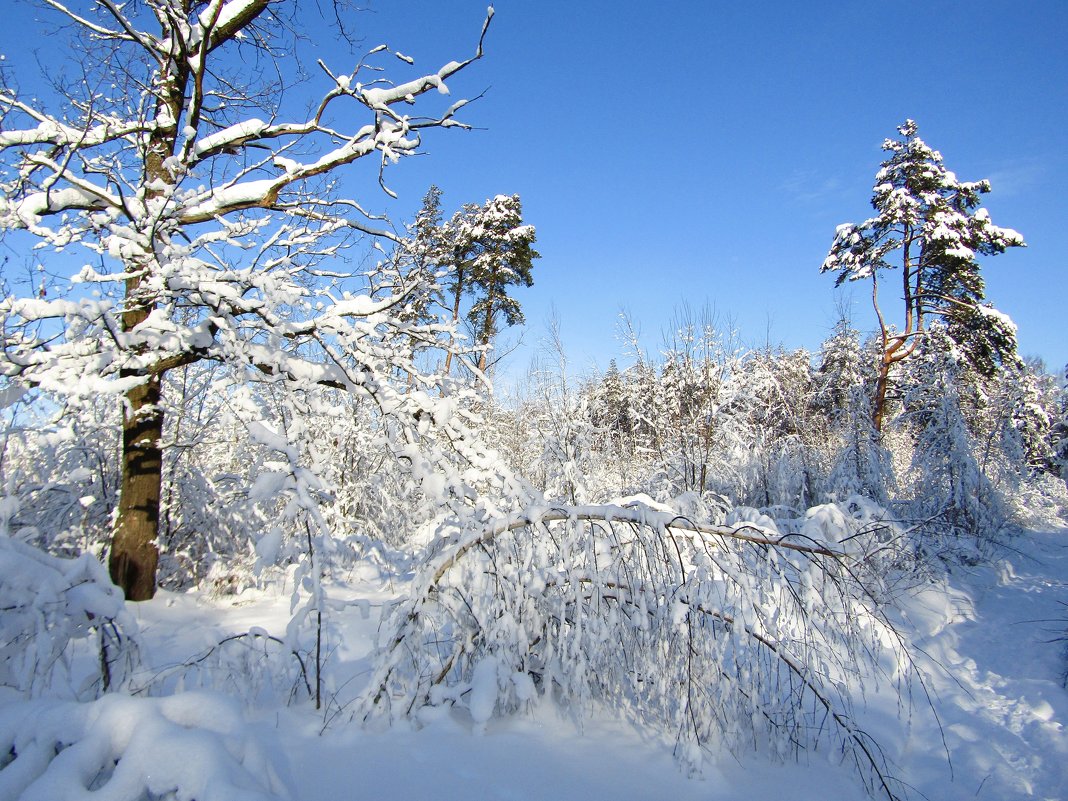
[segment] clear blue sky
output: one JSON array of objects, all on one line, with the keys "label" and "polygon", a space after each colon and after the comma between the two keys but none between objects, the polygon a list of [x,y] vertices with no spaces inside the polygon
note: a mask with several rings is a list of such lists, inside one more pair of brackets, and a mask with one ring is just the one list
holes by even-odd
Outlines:
[{"label": "clear blue sky", "polygon": [[[839,223],[865,219],[883,142],[907,116],[918,120],[921,135],[963,180],[990,179],[994,189],[985,202],[994,222],[1023,232],[1030,247],[984,260],[989,299],[1017,322],[1022,353],[1040,355],[1056,371],[1068,362],[1064,296],[1068,293],[1068,205],[1063,190],[1068,181],[1068,4],[1060,0],[1017,2],[674,2],[501,2],[488,38],[486,59],[453,83],[453,94],[490,89],[466,116],[485,131],[428,138],[426,160],[401,165],[392,182],[415,206],[431,180],[443,188],[448,209],[501,192],[520,194],[539,238],[534,287],[519,294],[528,316],[526,346],[535,345],[555,308],[574,367],[601,366],[620,350],[615,327],[622,309],[640,323],[653,349],[679,305],[712,306],[723,320],[734,319],[745,342],[817,348],[836,318],[833,278],[817,272]],[[424,67],[469,48],[484,10],[483,2],[398,3],[373,0],[365,25],[369,45],[381,38],[415,56]],[[854,316],[861,327],[870,327],[868,285],[853,285]],[[526,350],[511,358],[525,364]]]},{"label": "clear blue sky", "polygon": [[[1030,247],[984,261],[989,299],[1018,323],[1022,353],[1042,356],[1053,371],[1068,363],[1064,302],[1068,244],[1068,63],[1068,4],[1062,0],[849,2],[584,2],[499,0],[484,60],[449,83],[454,98],[488,90],[462,117],[481,130],[431,132],[424,142],[427,155],[400,163],[386,178],[401,200],[390,203],[367,175],[351,187],[368,207],[388,210],[399,220],[413,213],[431,182],[443,188],[446,210],[500,193],[521,194],[526,218],[539,232],[534,288],[516,293],[529,318],[522,348],[511,356],[507,375],[521,375],[554,309],[575,371],[623,357],[616,324],[624,309],[640,325],[654,351],[679,306],[712,307],[724,323],[733,319],[744,342],[816,349],[836,319],[834,278],[818,274],[837,224],[868,217],[871,184],[882,155],[879,146],[907,116],[918,120],[921,135],[963,180],[990,178],[995,189],[985,202],[995,223],[1020,230]],[[353,20],[366,48],[382,42],[413,57],[422,71],[469,55],[477,40],[486,2],[367,0]],[[0,35],[3,53],[26,46],[25,8]],[[853,285],[853,316],[861,329],[871,327],[867,285]],[[324,59],[341,72],[352,65],[323,43]],[[325,25],[313,10],[303,20],[312,27]]]}]

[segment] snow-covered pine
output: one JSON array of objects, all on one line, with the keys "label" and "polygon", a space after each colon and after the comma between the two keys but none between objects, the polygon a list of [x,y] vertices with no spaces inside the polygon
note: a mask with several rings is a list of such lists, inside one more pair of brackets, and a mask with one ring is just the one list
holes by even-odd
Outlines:
[{"label": "snow-covered pine", "polygon": [[843,318],[838,321],[832,334],[823,344],[815,379],[816,386],[812,400],[815,412],[826,419],[825,444],[830,450],[827,476],[823,491],[825,500],[840,501],[858,494],[882,504],[886,503],[894,490],[895,476],[889,452],[872,423],[872,396],[877,358],[870,340],[867,346],[861,343],[859,331],[853,329],[848,319]]},{"label": "snow-covered pine", "polygon": [[911,469],[915,500],[912,507],[918,519],[926,521],[923,527],[929,545],[955,551],[960,535],[968,536],[962,543],[966,558],[979,541],[995,537],[1010,521],[1010,512],[993,479],[993,471],[984,468],[975,434],[977,409],[985,400],[977,375],[965,357],[954,345],[944,324],[936,322],[925,334],[919,355],[912,361],[903,403],[902,423],[907,426],[915,441]]},{"label": "snow-covered pine", "polygon": [[1060,387],[1059,402],[1056,407],[1055,420],[1051,429],[1051,444],[1054,451],[1055,465],[1060,477],[1068,482],[1068,364],[1063,369]]},{"label": "snow-covered pine", "polygon": [[[454,323],[459,324],[464,297],[473,297],[465,316],[472,328],[474,341],[481,349],[478,362],[478,371],[485,373],[489,348],[503,321],[508,327],[524,321],[521,305],[510,293],[512,286],[531,286],[533,260],[541,257],[533,247],[536,237],[535,226],[524,223],[520,195],[497,195],[480,206],[475,203],[467,203],[446,222],[425,229],[424,239],[435,244],[433,251],[443,272],[444,284]],[[451,353],[446,361],[445,372],[451,372]],[[423,216],[438,208],[424,205]]]},{"label": "snow-covered pine", "polygon": [[[942,155],[918,137],[916,122],[908,120],[897,129],[901,139],[885,139],[882,149],[890,154],[876,175],[871,204],[878,214],[858,224],[841,224],[820,272],[837,272],[837,283],[869,279],[882,342],[872,417],[877,431],[882,430],[889,376],[892,366],[908,358],[915,351],[930,316],[942,320],[966,357],[988,375],[1002,363],[1017,360],[1014,324],[986,303],[978,257],[1025,245],[1022,236],[1014,230],[993,225],[986,209],[979,207],[981,195],[991,191],[989,181],[963,182],[944,166]],[[878,293],[881,271],[899,267],[903,310],[901,327],[894,331],[882,313]]]}]

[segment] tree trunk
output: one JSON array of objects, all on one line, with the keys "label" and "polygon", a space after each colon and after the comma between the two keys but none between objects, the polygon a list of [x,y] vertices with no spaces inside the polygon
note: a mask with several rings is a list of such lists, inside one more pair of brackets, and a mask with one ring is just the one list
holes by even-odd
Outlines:
[{"label": "tree trunk", "polygon": [[[159,553],[157,539],[160,526],[160,503],[162,492],[162,440],[164,416],[160,406],[163,369],[157,364],[144,383],[125,393],[121,480],[109,562],[109,571],[113,582],[121,588],[129,601],[149,600],[154,596]],[[166,163],[176,147],[177,120],[181,118],[190,72],[190,65],[180,60],[167,66],[158,79],[159,93],[156,108],[156,119],[168,120],[148,135],[143,177],[147,200],[156,200],[162,195],[157,183],[173,186],[177,180]],[[122,315],[122,331],[131,332],[150,316],[155,306],[155,299],[146,292],[146,277],[158,268],[154,248],[161,244],[150,230],[153,248],[125,265],[132,275],[125,282],[126,309]],[[119,376],[133,376],[139,373],[123,370]]]},{"label": "tree trunk", "polygon": [[872,420],[874,429],[877,434],[881,436],[884,417],[887,391],[889,382],[888,380],[889,372],[892,363],[884,355],[880,361],[872,412]]},{"label": "tree trunk", "polygon": [[123,589],[127,601],[151,600],[155,592],[158,557],[157,538],[159,523],[163,460],[160,442],[163,431],[163,414],[159,406],[161,381],[155,375],[148,382],[129,391],[126,396],[127,406],[124,415],[121,483],[109,562],[109,570],[113,582]]},{"label": "tree trunk", "polygon": [[[487,349],[493,336],[493,323],[494,311],[491,303],[488,298],[480,344]],[[480,372],[485,373],[487,366],[488,351],[483,348],[479,357],[478,368]]]},{"label": "tree trunk", "polygon": [[[454,327],[458,324],[460,313],[461,301],[464,288],[464,271],[462,267],[457,264],[456,271],[454,291],[453,320]],[[444,369],[444,373],[446,377],[450,375],[455,339],[454,335],[450,337],[450,347],[447,353]]]}]

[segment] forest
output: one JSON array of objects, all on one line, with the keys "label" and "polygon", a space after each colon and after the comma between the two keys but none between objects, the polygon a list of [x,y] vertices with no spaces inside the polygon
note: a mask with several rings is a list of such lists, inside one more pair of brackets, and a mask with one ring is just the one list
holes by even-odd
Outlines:
[{"label": "forest", "polygon": [[[249,59],[284,64],[305,4],[272,0],[92,0],[40,3],[83,49],[82,76],[38,95],[21,90],[20,64],[0,67],[0,229],[7,258],[0,274],[0,798],[140,801],[351,797],[335,771],[355,757],[368,797],[473,797],[479,789],[424,772],[402,784],[412,749],[451,767],[473,754],[503,798],[526,752],[554,764],[545,742],[597,738],[655,761],[656,786],[613,797],[709,797],[710,773],[758,799],[800,782],[878,798],[1055,798],[1065,785],[1068,566],[1061,551],[1068,512],[1068,376],[1018,352],[1015,324],[986,297],[982,265],[1025,240],[981,206],[989,181],[962,182],[908,119],[884,141],[871,188],[856,187],[858,220],[827,232],[828,254],[811,279],[856,287],[871,299],[877,328],[863,333],[846,308],[818,351],[743,344],[738,331],[708,310],[681,307],[652,351],[625,317],[621,349],[604,372],[575,371],[556,327],[522,381],[494,389],[502,331],[524,321],[521,289],[537,281],[542,254],[518,193],[469,199],[453,211],[432,181],[413,220],[385,220],[367,209],[401,163],[469,125],[478,105],[455,97],[492,42],[492,6],[462,59],[421,73],[402,52],[370,47],[347,66],[319,60],[299,82],[283,69],[246,73]],[[550,797],[604,797],[608,786],[587,778]],[[769,764],[783,771],[779,790],[752,783]],[[622,757],[621,750],[584,758],[586,770]],[[1011,673],[1014,650],[1040,674]]]}]

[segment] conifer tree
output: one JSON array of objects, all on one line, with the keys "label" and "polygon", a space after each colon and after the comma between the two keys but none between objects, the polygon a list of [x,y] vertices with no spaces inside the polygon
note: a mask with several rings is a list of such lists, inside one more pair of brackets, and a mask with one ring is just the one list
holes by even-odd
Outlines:
[{"label": "conifer tree", "polygon": [[[1015,327],[1010,320],[986,303],[978,256],[996,254],[1025,243],[1017,231],[992,225],[988,212],[979,206],[981,195],[991,191],[989,181],[962,182],[944,166],[942,156],[917,136],[917,124],[910,119],[898,128],[900,139],[886,139],[882,148],[890,154],[877,174],[871,203],[878,214],[859,224],[847,223],[839,226],[833,244],[820,272],[837,272],[839,285],[848,280],[870,279],[881,341],[873,414],[876,431],[882,428],[891,369],[916,351],[930,318],[943,319],[950,338],[978,370],[988,376],[1003,362],[1016,360]],[[880,271],[899,268],[904,320],[898,329],[884,315],[879,298]]]},{"label": "conifer tree", "polygon": [[[472,226],[469,233],[473,255],[471,262],[470,283],[476,299],[468,314],[468,318],[476,330],[478,344],[487,349],[500,328],[501,321],[510,326],[525,322],[520,303],[510,295],[512,286],[533,286],[532,272],[533,260],[541,256],[532,246],[536,238],[534,227],[523,223],[520,195],[498,195],[484,204],[478,216],[471,220]],[[479,359],[479,370],[485,371],[487,364],[487,350],[483,349]]]},{"label": "conifer tree", "polygon": [[930,327],[923,339],[923,344],[910,368],[909,387],[904,399],[904,418],[915,439],[912,468],[915,485],[919,490],[916,505],[922,515],[938,521],[954,534],[989,536],[997,532],[1008,520],[1008,510],[983,463],[968,412],[974,411],[975,371],[950,338],[947,325],[938,323]]},{"label": "conifer tree", "polygon": [[[460,321],[463,296],[472,294],[474,301],[466,315],[474,330],[476,343],[483,347],[478,364],[480,372],[486,369],[488,347],[499,330],[502,317],[506,325],[522,324],[524,318],[520,303],[509,294],[513,286],[531,286],[533,260],[541,257],[533,247],[536,237],[535,227],[523,223],[520,195],[498,195],[481,205],[467,204],[453,216],[440,233],[443,244],[442,250],[449,276],[446,283],[446,291],[453,303],[452,312],[454,321]],[[446,361],[446,375],[451,369],[451,352]]]},{"label": "conifer tree", "polygon": [[1068,480],[1068,365],[1064,367],[1063,382],[1060,388],[1058,407],[1056,411],[1057,418],[1051,429],[1051,442],[1054,453],[1054,461],[1055,469],[1062,479]]}]

